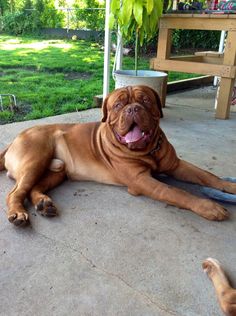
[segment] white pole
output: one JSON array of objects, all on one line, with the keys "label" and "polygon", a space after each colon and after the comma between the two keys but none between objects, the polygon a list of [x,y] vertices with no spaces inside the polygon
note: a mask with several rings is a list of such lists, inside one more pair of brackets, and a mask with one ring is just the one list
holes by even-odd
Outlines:
[{"label": "white pole", "polygon": [[110,58],[111,42],[110,44],[111,33],[109,28],[109,24],[110,4],[110,0],[106,0],[106,6],[105,25],[105,32],[104,51],[104,65],[103,84],[103,99],[105,99],[105,98],[109,92],[110,71]]},{"label": "white pole", "polygon": [[118,28],[117,41],[117,52],[116,56],[117,60],[115,61],[116,63],[116,70],[118,70],[122,69],[123,55],[123,45],[122,36]]},{"label": "white pole", "polygon": [[67,9],[67,34],[69,32],[70,22],[70,17],[69,6]]},{"label": "white pole", "polygon": [[[218,52],[221,53],[223,53],[224,49],[224,44],[226,35],[226,31],[221,31],[221,35],[220,40]],[[213,85],[216,86],[217,84],[218,78],[216,75],[214,78]]]}]

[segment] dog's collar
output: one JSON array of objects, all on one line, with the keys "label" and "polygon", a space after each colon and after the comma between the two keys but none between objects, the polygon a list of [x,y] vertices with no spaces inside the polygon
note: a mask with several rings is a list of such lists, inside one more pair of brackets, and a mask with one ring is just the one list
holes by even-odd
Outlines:
[{"label": "dog's collar", "polygon": [[158,140],[155,148],[150,151],[150,155],[154,155],[155,153],[161,149],[161,145],[163,141],[163,136],[164,136],[162,132],[160,132]]}]

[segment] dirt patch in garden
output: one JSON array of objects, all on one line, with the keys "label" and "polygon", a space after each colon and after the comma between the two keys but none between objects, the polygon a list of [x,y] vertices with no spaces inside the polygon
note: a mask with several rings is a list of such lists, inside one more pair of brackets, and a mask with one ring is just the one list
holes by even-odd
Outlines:
[{"label": "dirt patch in garden", "polygon": [[[53,74],[58,73],[63,73],[66,80],[72,80],[85,79],[89,79],[92,77],[92,73],[88,72],[81,72],[69,71],[61,68],[53,69],[53,70],[46,68],[39,69],[35,67],[30,66],[26,67],[8,67],[10,66],[6,67],[11,70],[7,73],[10,74],[12,70],[12,72],[13,72],[21,70],[24,70],[32,72],[37,72]],[[5,75],[4,74],[4,71],[2,72],[1,70],[0,75],[1,76]]]},{"label": "dirt patch in garden", "polygon": [[92,75],[91,73],[87,72],[74,72],[73,71],[65,73],[65,79],[68,80],[86,79],[90,79]]}]

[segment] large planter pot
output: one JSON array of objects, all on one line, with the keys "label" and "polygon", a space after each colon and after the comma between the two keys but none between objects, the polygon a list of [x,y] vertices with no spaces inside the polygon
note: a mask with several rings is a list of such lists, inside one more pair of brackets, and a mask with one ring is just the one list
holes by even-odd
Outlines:
[{"label": "large planter pot", "polygon": [[115,88],[119,88],[127,86],[140,85],[146,85],[152,88],[157,91],[162,101],[163,106],[165,104],[165,100],[162,98],[165,98],[165,93],[162,92],[166,90],[162,90],[166,87],[167,81],[167,74],[163,72],[150,70],[138,70],[137,75],[136,77],[135,72],[135,70],[116,70],[118,71],[114,71],[113,75],[115,82]]}]

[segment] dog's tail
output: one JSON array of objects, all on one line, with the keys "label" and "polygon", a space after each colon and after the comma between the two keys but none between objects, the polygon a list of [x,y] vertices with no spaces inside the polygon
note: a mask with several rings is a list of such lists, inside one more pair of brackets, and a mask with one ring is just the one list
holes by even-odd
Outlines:
[{"label": "dog's tail", "polygon": [[9,147],[8,145],[8,147],[4,149],[4,150],[0,152],[0,171],[7,169],[5,167],[5,155]]}]

